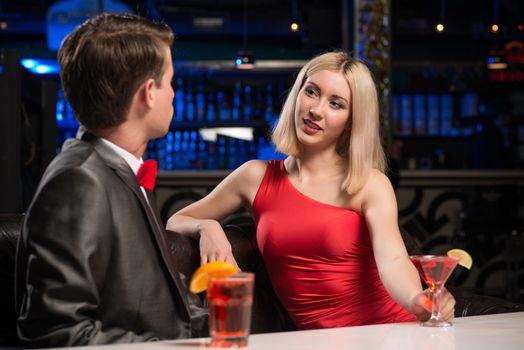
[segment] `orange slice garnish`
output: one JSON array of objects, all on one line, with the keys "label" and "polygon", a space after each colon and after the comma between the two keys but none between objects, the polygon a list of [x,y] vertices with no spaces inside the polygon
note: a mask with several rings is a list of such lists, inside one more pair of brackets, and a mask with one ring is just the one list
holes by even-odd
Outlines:
[{"label": "orange slice garnish", "polygon": [[237,268],[231,264],[226,262],[220,261],[211,262],[201,266],[195,271],[191,277],[189,285],[189,289],[191,293],[198,293],[202,292],[208,288],[208,281],[210,275],[221,277],[225,277],[233,274],[238,272]]}]

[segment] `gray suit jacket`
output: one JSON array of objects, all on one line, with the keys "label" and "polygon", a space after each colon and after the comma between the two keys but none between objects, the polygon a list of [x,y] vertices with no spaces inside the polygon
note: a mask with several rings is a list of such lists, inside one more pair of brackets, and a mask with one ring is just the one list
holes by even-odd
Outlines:
[{"label": "gray suit jacket", "polygon": [[[190,337],[192,332],[187,297],[166,242],[166,234],[158,215],[147,203],[132,171],[126,162],[103,143],[100,139],[85,133],[81,139],[68,139],[60,153],[47,169],[27,213],[17,251],[16,280],[16,291],[18,315],[18,333],[25,345],[44,347],[133,342]],[[153,196],[148,200],[154,205]]]}]

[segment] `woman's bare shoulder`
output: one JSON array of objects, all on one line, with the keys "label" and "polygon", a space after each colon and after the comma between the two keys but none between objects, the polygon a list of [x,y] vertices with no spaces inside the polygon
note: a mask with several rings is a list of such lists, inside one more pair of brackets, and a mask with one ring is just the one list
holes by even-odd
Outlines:
[{"label": "woman's bare shoulder", "polygon": [[253,178],[263,177],[267,168],[268,164],[268,161],[260,160],[250,160],[241,165],[238,169],[240,174],[244,176],[251,178],[255,177]]},{"label": "woman's bare shoulder", "polygon": [[228,177],[229,182],[235,186],[247,187],[258,186],[261,182],[267,168],[268,162],[261,160],[249,160],[243,164],[231,173]]},{"label": "woman's bare shoulder", "polygon": [[393,188],[389,179],[384,173],[376,169],[372,169],[361,191],[361,197],[364,202],[368,202],[371,198],[381,198],[388,193],[393,192]]},{"label": "woman's bare shoulder", "polygon": [[384,186],[389,187],[391,186],[391,183],[389,179],[384,172],[374,168],[372,168],[365,186],[369,186],[373,188],[377,186],[382,187]]}]

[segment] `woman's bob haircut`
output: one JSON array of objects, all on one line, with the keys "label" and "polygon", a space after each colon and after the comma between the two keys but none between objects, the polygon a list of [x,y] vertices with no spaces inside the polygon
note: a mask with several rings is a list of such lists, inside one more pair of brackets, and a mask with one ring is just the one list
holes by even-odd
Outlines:
[{"label": "woman's bob haircut", "polygon": [[346,175],[341,188],[350,194],[354,194],[361,189],[368,177],[372,167],[384,173],[386,166],[385,156],[380,137],[379,112],[377,90],[371,73],[365,64],[342,51],[324,53],[307,62],[300,71],[284,103],[280,117],[272,133],[272,140],[278,151],[291,156],[300,156],[300,144],[297,138],[295,120],[295,107],[298,96],[304,84],[309,77],[317,72],[324,70],[339,72],[344,76],[351,91],[350,125],[341,135],[337,143],[336,149],[346,166]]}]

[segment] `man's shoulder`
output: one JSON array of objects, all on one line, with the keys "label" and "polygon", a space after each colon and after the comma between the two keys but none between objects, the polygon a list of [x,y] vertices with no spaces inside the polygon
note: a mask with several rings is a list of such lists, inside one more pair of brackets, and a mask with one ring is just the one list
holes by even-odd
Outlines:
[{"label": "man's shoulder", "polygon": [[69,139],[64,144],[60,153],[52,161],[47,168],[42,179],[43,180],[51,178],[61,173],[66,172],[70,173],[72,172],[92,169],[102,168],[104,165],[103,159],[98,154],[93,146],[86,142],[76,139]]},{"label": "man's shoulder", "polygon": [[93,146],[89,143],[81,140],[75,139],[68,139],[64,144],[61,151],[55,158],[53,162],[60,166],[74,167],[78,167],[83,165],[86,163],[94,161],[102,161],[102,158],[98,154]]}]

